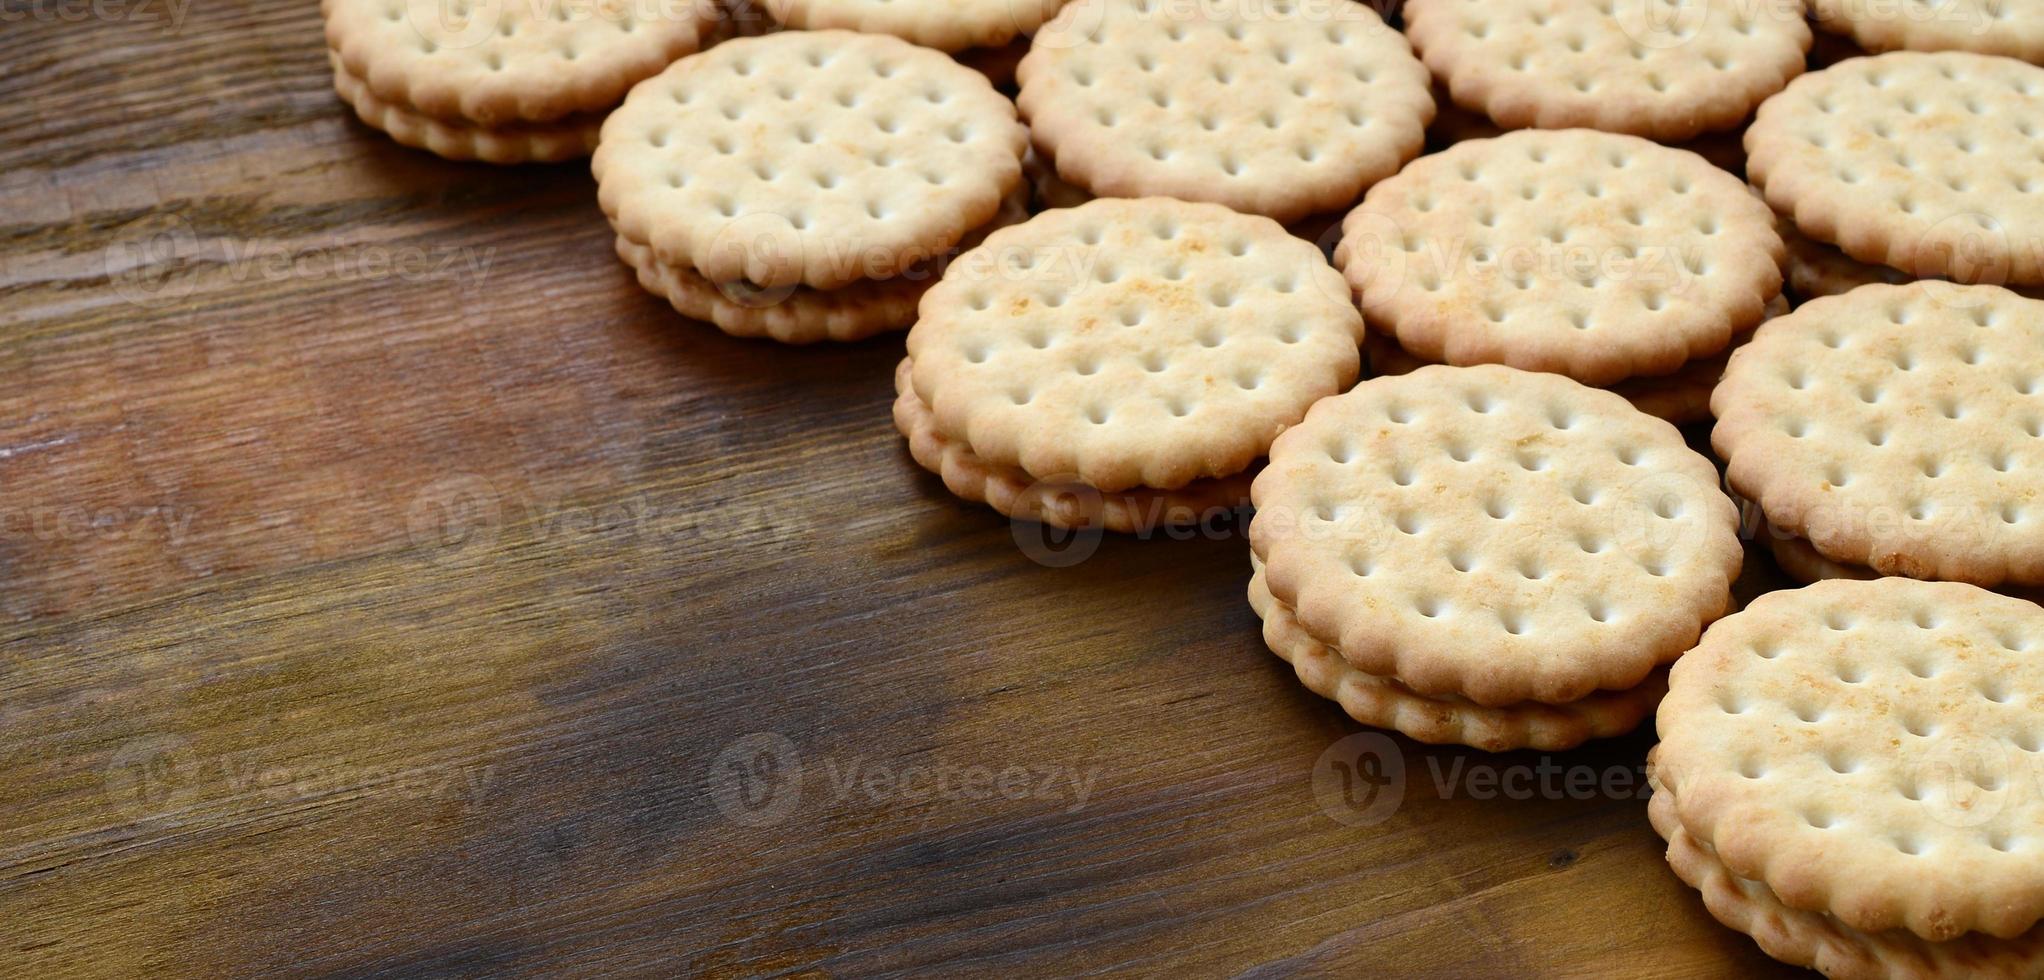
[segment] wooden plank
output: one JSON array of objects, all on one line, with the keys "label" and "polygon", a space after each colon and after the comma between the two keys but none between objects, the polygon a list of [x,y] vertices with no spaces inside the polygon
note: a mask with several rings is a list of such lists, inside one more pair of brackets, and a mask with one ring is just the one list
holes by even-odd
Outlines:
[{"label": "wooden plank", "polygon": [[1002,519],[954,500],[907,459],[887,419],[898,336],[848,348],[793,350],[731,341],[642,295],[614,258],[583,167],[463,167],[400,149],[353,122],[329,92],[314,5],[297,0],[241,0],[186,8],[181,22],[16,20],[0,36],[0,455],[0,974],[650,972],[710,975],[1012,972],[1720,975],[1773,969],[1668,874],[1635,790],[1481,800],[1483,780],[1557,767],[1636,780],[1647,734],[1552,757],[1396,746],[1405,800],[1380,823],[1353,827],[1320,760],[1359,729],[1299,686],[1259,642],[1240,538],[1106,542],[1072,568],[1033,562]]}]

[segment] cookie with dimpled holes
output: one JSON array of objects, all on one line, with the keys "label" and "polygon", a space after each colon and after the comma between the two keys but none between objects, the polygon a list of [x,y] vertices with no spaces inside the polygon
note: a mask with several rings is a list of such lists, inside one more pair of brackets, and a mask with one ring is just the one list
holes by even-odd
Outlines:
[{"label": "cookie with dimpled holes", "polygon": [[452,7],[434,0],[322,0],[321,8],[338,91],[366,124],[387,131],[401,143],[452,158],[504,163],[559,160],[589,154],[601,116],[619,103],[631,86],[710,43],[719,12],[711,0],[675,0],[653,4],[502,3],[491,0],[462,0]]},{"label": "cookie with dimpled holes", "polygon": [[1238,214],[1217,205],[1150,198],[1096,200],[1075,208],[1052,210],[988,236],[983,245],[955,260],[921,302],[918,321],[907,336],[914,393],[931,412],[937,432],[993,466],[1021,470],[1037,480],[1080,482],[1109,494],[1141,487],[1165,491],[1242,472],[1263,456],[1272,438],[1302,417],[1313,401],[1346,388],[1359,373],[1362,322],[1341,279],[1312,244],[1293,237],[1269,218]]},{"label": "cookie with dimpled holes", "polygon": [[1630,690],[1692,645],[1703,627],[1727,611],[1743,560],[1735,511],[1710,462],[1687,447],[1676,427],[1640,412],[1618,396],[1556,376],[1491,365],[1467,369],[1433,365],[1403,376],[1373,379],[1319,403],[1276,441],[1252,491],[1256,511],[1249,534],[1272,595],[1294,611],[1302,627],[1362,672],[1395,679],[1423,696],[1455,695],[1490,708],[1530,701],[1564,705],[1603,691]]},{"label": "cookie with dimpled holes", "polygon": [[1999,284],[2044,284],[2044,157],[2036,149],[2044,121],[2044,68],[2011,59],[1955,52],[1936,53],[1899,52],[1849,60],[1802,77],[1763,104],[1746,135],[1749,177],[1770,203],[1808,237],[1835,245],[1855,260],[1893,267],[1916,277]]},{"label": "cookie with dimpled holes", "polygon": [[1995,287],[1918,282],[1905,286],[1871,285],[1806,303],[1764,326],[1731,357],[1724,379],[1713,394],[1713,449],[1727,462],[1728,485],[1759,506],[1770,523],[1804,540],[1832,561],[1872,568],[1881,574],[1966,581],[1983,586],[2044,584],[2044,494],[2036,477],[2044,461],[2044,303]]},{"label": "cookie with dimpled holes", "polygon": [[1867,581],[1833,581],[1765,595],[1716,625],[1670,671],[1669,692],[1658,709],[1652,780],[1672,796],[1672,819],[1731,874],[1759,886],[1782,907],[1820,915],[1860,933],[1889,932],[1919,945],[2019,939],[2033,933],[2044,908],[2044,798],[2038,797],[2032,757],[2044,735],[2032,706],[2044,688],[2044,607],[1968,585],[1891,577]]},{"label": "cookie with dimpled holes", "polygon": [[1370,323],[1422,361],[1463,365],[1490,363],[1557,373],[1597,386],[1634,376],[1670,374],[1690,361],[1719,353],[1761,321],[1780,290],[1783,247],[1771,212],[1741,181],[1698,156],[1634,137],[1581,130],[1516,130],[1498,138],[1465,142],[1419,160],[1373,188],[1346,218],[1337,257]]},{"label": "cookie with dimpled holes", "polygon": [[1165,0],[1089,0],[1068,5],[1038,35],[1017,70],[1018,101],[1038,151],[1062,179],[1100,197],[1168,196],[1213,203],[1286,221],[1349,206],[1366,186],[1391,174],[1420,151],[1433,108],[1426,73],[1403,38],[1364,4],[1301,0],[1220,0],[1192,5]]},{"label": "cookie with dimpled holes", "polygon": [[1753,3],[1734,0],[1408,0],[1403,9],[1406,32],[1428,68],[1445,83],[1457,104],[1487,115],[1505,128],[1591,128],[1675,142],[1738,125],[1756,106],[1802,72],[1812,37],[1800,3]]},{"label": "cookie with dimpled holes", "polygon": [[692,268],[710,281],[834,289],[865,280],[887,279],[950,249],[969,232],[989,221],[1021,180],[1020,160],[1026,137],[1010,103],[979,74],[942,54],[886,35],[830,31],[791,31],[729,41],[677,63],[638,86],[606,121],[592,164],[602,208],[620,235],[647,246],[662,265]]},{"label": "cookie with dimpled holes", "polygon": [[1648,810],[1652,826],[1668,843],[1667,860],[1679,879],[1700,892],[1706,908],[1722,925],[1751,936],[1767,955],[1784,962],[1814,969],[1835,980],[1924,980],[1960,976],[1992,980],[2031,980],[2044,953],[2044,932],[2034,929],[2012,940],[1976,935],[1943,942],[1929,942],[1903,930],[1867,932],[1849,927],[1828,914],[1787,907],[1761,883],[1732,874],[1707,845],[1701,843],[1682,826],[1674,793],[1662,786],[1650,798]]}]

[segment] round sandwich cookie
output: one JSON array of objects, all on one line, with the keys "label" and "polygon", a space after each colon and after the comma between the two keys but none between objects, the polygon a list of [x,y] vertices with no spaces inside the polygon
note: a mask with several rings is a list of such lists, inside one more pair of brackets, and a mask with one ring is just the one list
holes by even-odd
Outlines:
[{"label": "round sandwich cookie", "polygon": [[1776,210],[1790,217],[1804,235],[1834,245],[1859,261],[1890,266],[1916,277],[1999,284],[2044,284],[2044,156],[2036,151],[2044,117],[2044,68],[2011,59],[1955,52],[1935,53],[1899,52],[1847,61],[1804,76],[1764,104],[1746,135],[1749,177]]},{"label": "round sandwich cookie", "polygon": [[1640,412],[1620,397],[1558,376],[1492,366],[1461,368],[1433,365],[1398,377],[1376,378],[1318,404],[1271,446],[1269,463],[1255,481],[1251,542],[1274,598],[1293,611],[1300,626],[1362,673],[1391,678],[1427,698],[1459,697],[1489,708],[1536,701],[1555,706],[1635,688],[1693,644],[1704,626],[1728,611],[1743,558],[1735,512],[1710,461],[1688,448],[1676,427]]},{"label": "round sandwich cookie", "polygon": [[1365,187],[1391,174],[1420,152],[1434,108],[1427,73],[1403,39],[1364,4],[1284,0],[1223,0],[1191,5],[1164,0],[1089,0],[1069,5],[1040,31],[1017,70],[1018,102],[1039,152],[1061,178],[1099,197],[1167,196],[1216,203],[1285,221],[1350,206]]},{"label": "round sandwich cookie", "polygon": [[718,10],[709,0],[672,0],[663,4],[527,4],[464,0],[452,8],[436,0],[321,0],[336,90],[366,124],[384,131],[398,142],[452,159],[498,163],[551,162],[588,155],[593,150],[603,115],[619,103],[631,86],[707,45]]},{"label": "round sandwich cookie", "polygon": [[2044,848],[2044,796],[2039,793],[2040,724],[2034,706],[2044,693],[2044,607],[1967,585],[1894,578],[1832,582],[1767,594],[1712,627],[1670,670],[1669,691],[1656,713],[1660,743],[1650,755],[1653,825],[1670,842],[1669,862],[1721,922],[1752,935],[1771,956],[1840,977],[2035,976],[2044,956]]},{"label": "round sandwich cookie", "polygon": [[1338,703],[1351,718],[1366,725],[1393,730],[1428,744],[1463,744],[1495,753],[1524,747],[1556,752],[1596,738],[1614,737],[1631,731],[1654,710],[1665,690],[1665,671],[1655,671],[1647,680],[1628,690],[1594,694],[1559,706],[1535,702],[1489,707],[1452,695],[1433,697],[1419,695],[1394,678],[1358,671],[1338,651],[1319,641],[1299,625],[1293,609],[1271,596],[1261,568],[1252,556],[1253,572],[1248,592],[1251,607],[1263,621],[1263,636],[1271,651],[1291,665],[1302,684],[1313,693]]},{"label": "round sandwich cookie", "polygon": [[[1008,102],[982,76],[933,51],[885,35],[815,30],[740,38],[686,59],[636,88],[608,120],[592,163],[601,206],[621,240],[620,255],[653,280],[647,284],[693,315],[706,316],[731,333],[796,339],[849,338],[903,324],[902,303],[927,283],[927,273],[1000,215],[1005,199],[1023,191],[1020,163],[1027,138]],[[792,322],[772,329],[758,322],[761,307]],[[873,295],[826,298],[811,293],[849,288]],[[911,285],[881,285],[896,278],[923,280]],[[708,300],[707,286],[726,301]],[[825,322],[804,323],[812,312]]]},{"label": "round sandwich cookie", "polygon": [[1806,542],[1832,562],[1869,567],[1880,574],[1964,581],[1984,586],[2044,584],[2044,504],[2037,475],[2044,467],[2044,304],[1998,287],[1918,283],[1905,286],[1872,285],[1812,301],[1765,325],[1733,355],[1711,402],[1718,421],[1710,437],[1733,490],[1758,504],[1770,524]]},{"label": "round sandwich cookie", "polygon": [[[952,489],[1017,516],[1071,524],[1066,513],[1015,512],[1012,494],[984,489],[987,481],[949,471],[971,466],[1019,486],[1082,487],[1109,499],[1134,494],[1133,503],[1241,501],[1240,477],[1262,458],[1275,435],[1299,420],[1314,401],[1347,388],[1359,374],[1362,324],[1341,280],[1315,249],[1267,218],[1237,214],[1219,206],[1155,199],[1100,199],[1075,208],[1053,210],[988,236],[984,244],[953,261],[921,302],[918,321],[909,333],[896,418],[920,463],[943,473]],[[951,466],[932,465],[940,449],[950,450]]]},{"label": "round sandwich cookie", "polygon": [[1585,127],[1675,142],[1738,125],[1765,99],[1803,71],[1812,39],[1800,2],[1751,3],[1740,0],[1407,0],[1403,9],[1406,32],[1428,68],[1446,84],[1457,104],[1485,114],[1507,129]]},{"label": "round sandwich cookie", "polygon": [[1587,130],[1519,130],[1497,138],[1465,142],[1421,159],[1374,187],[1346,218],[1337,256],[1371,325],[1421,361],[1462,365],[1493,363],[1566,375],[1588,384],[1607,385],[1635,375],[1664,375],[1722,351],[1760,322],[1780,290],[1783,248],[1770,211],[1740,180],[1696,155],[1634,137]]},{"label": "round sandwich cookie", "polygon": [[2035,63],[2044,61],[2044,7],[2019,0],[1811,0],[1812,12],[1821,28],[1845,37],[1868,51],[1961,51],[2018,58]]}]

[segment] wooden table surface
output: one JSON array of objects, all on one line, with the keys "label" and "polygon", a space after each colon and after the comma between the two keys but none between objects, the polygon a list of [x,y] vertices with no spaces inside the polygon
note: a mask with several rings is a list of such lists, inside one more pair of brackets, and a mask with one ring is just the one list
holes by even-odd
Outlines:
[{"label": "wooden table surface", "polygon": [[1567,753],[1493,756],[1370,735],[1301,687],[1265,648],[1244,597],[1247,546],[1232,530],[1181,540],[1079,540],[1054,553],[991,512],[957,502],[908,459],[888,412],[900,338],[804,351],[727,339],[642,293],[614,257],[586,168],[461,166],[400,148],[356,123],[333,96],[312,0],[101,0],[100,5],[6,2],[0,73],[0,975],[653,973],[694,975],[936,973],[1716,975],[1779,969],[1709,917],[1666,867],[1637,786],[1649,732]]}]

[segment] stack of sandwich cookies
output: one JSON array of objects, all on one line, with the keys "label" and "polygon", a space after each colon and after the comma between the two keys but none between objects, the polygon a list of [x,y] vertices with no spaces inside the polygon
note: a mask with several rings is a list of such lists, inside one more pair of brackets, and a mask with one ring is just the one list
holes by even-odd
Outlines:
[{"label": "stack of sandwich cookies", "polygon": [[540,3],[463,5],[454,17],[436,0],[321,0],[336,89],[366,124],[384,131],[400,143],[453,159],[498,163],[551,162],[586,156],[594,149],[602,119],[636,83],[706,45],[715,17],[713,5],[684,2],[647,11],[632,7]]},{"label": "stack of sandwich cookies", "polygon": [[2035,150],[2044,119],[2044,68],[2009,59],[1955,52],[1933,54],[1901,52],[1849,60],[1798,79],[1762,106],[1747,133],[1748,176],[1776,210],[1791,218],[1800,232],[1863,262],[1889,266],[1916,277],[1999,284],[2044,285],[2044,161]]},{"label": "stack of sandwich cookies", "polygon": [[1359,374],[1362,325],[1340,278],[1314,248],[1266,218],[1235,214],[1220,206],[1154,199],[1105,199],[1049,212],[992,234],[981,247],[955,260],[924,298],[899,373],[895,417],[917,462],[942,476],[952,492],[1021,519],[1130,532],[1193,521],[1246,502],[1249,473],[1278,433],[1299,420],[1314,401],[1347,388]]},{"label": "stack of sandwich cookies", "polygon": [[812,30],[837,29],[892,35],[922,46],[950,53],[962,63],[984,73],[996,86],[1012,83],[1015,65],[1027,51],[1030,36],[1058,11],[1064,0],[761,0],[777,21],[793,29]]},{"label": "stack of sandwich cookies", "polygon": [[1740,180],[1697,156],[1634,137],[1586,130],[1521,130],[1492,139],[1465,142],[1419,160],[1375,187],[1346,219],[1337,255],[1370,324],[1418,363],[1495,364],[1563,374],[1589,385],[1684,386],[1687,378],[1714,376],[1717,358],[1771,314],[1781,291],[1783,248],[1770,211]]},{"label": "stack of sandwich cookies", "polygon": [[1650,755],[1651,821],[1669,843],[1668,860],[1721,923],[1751,935],[1770,956],[1841,978],[1983,976],[2031,979],[2044,961],[2044,850],[2044,809],[2033,759],[2044,746],[2044,723],[2034,707],[2044,688],[2044,609],[1968,585],[1886,578],[1868,582],[1840,581],[1769,594],[1717,624],[1673,667],[1656,722],[1662,742]]},{"label": "stack of sandwich cookies", "polygon": [[1364,4],[1317,4],[1300,0],[1225,0],[1188,6],[1165,0],[1093,0],[1069,5],[1040,32],[1018,70],[1019,102],[1038,151],[1062,179],[1100,197],[1168,196],[1215,203],[1288,222],[1317,213],[1345,209],[1368,185],[1391,174],[1420,151],[1433,109],[1427,74],[1402,38]]},{"label": "stack of sandwich cookies", "polygon": [[1318,404],[1272,445],[1269,463],[1255,482],[1251,544],[1260,572],[1252,585],[1252,603],[1265,618],[1265,638],[1312,690],[1337,699],[1358,720],[1432,742],[1459,742],[1490,750],[1526,747],[1556,749],[1629,729],[1653,709],[1660,670],[1693,644],[1705,625],[1727,612],[1742,559],[1734,509],[1709,461],[1688,448],[1674,426],[1639,412],[1620,397],[1556,376],[1493,366],[1458,368],[1435,365],[1399,377],[1374,379]]},{"label": "stack of sandwich cookies", "polygon": [[1026,194],[1019,163],[1027,139],[1012,106],[984,78],[941,54],[885,35],[816,30],[738,39],[686,59],[639,86],[607,121],[593,162],[601,205],[618,235],[618,254],[678,309],[738,336],[764,336],[790,343],[856,339],[910,324],[914,303],[944,263],[1004,213],[1014,219]]},{"label": "stack of sandwich cookies", "polygon": [[1403,8],[1406,31],[1428,68],[1445,82],[1457,104],[1485,114],[1507,129],[1586,127],[1674,142],[1737,126],[1760,103],[1802,72],[1812,38],[1800,3],[1756,3],[1731,0],[1679,3],[1634,0],[1408,0]]},{"label": "stack of sandwich cookies", "polygon": [[[1641,411],[1678,425],[1686,425],[1711,419],[1709,404],[1712,393],[1721,379],[1731,352],[1727,351],[1712,357],[1693,359],[1676,372],[1661,376],[1629,378],[1610,385],[1607,389],[1624,397]],[[1409,373],[1425,365],[1381,334],[1373,334],[1365,345],[1372,375],[1396,375]],[[1786,296],[1778,295],[1768,306],[1768,318],[1786,314],[1790,308]]]},{"label": "stack of sandwich cookies", "polygon": [[1765,326],[1733,356],[1713,399],[1713,448],[1726,461],[1729,486],[1761,508],[1787,570],[1823,570],[1779,537],[1797,538],[1818,556],[1846,569],[2019,588],[2044,585],[2044,505],[2037,477],[2044,465],[2044,304],[1998,287],[1924,282],[1907,285],[1871,285],[1807,303]]},{"label": "stack of sandwich cookies", "polygon": [[1818,24],[1825,30],[1848,38],[1859,47],[1875,52],[1898,50],[1933,51],[1964,51],[2017,58],[2044,64],[2044,7],[2007,0],[1892,0],[1888,3],[1865,0],[1812,0],[1811,7]]}]

